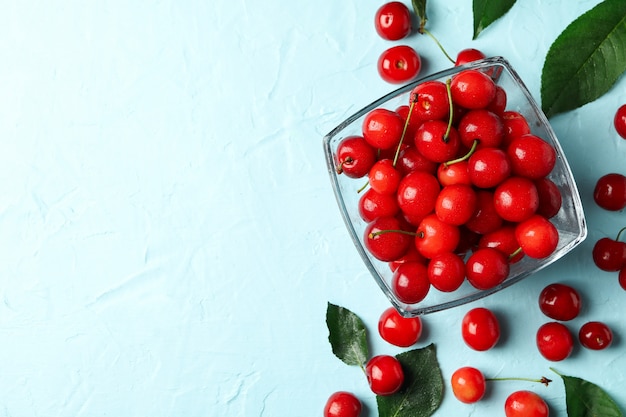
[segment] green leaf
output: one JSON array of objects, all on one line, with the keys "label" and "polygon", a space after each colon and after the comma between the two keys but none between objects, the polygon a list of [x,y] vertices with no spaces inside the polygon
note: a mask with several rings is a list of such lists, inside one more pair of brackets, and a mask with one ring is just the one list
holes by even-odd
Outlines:
[{"label": "green leaf", "polygon": [[443,393],[443,379],[437,359],[435,346],[431,344],[426,347],[412,350],[395,355],[402,365],[405,376],[404,386],[396,393],[389,396],[377,396],[377,401],[379,417],[427,417],[432,415],[439,407],[442,401]]},{"label": "green leaf", "polygon": [[329,330],[329,341],[332,347],[333,353],[346,364],[362,367],[367,360],[369,354],[367,344],[367,333],[364,325],[361,319],[355,314],[349,310],[343,307],[328,303],[326,318],[327,326]]},{"label": "green leaf", "polygon": [[412,0],[412,5],[415,13],[419,19],[420,23],[418,31],[419,33],[423,33],[424,28],[428,19],[426,12],[426,6],[427,0]]},{"label": "green leaf", "polygon": [[473,39],[476,39],[481,32],[491,24],[508,12],[510,8],[514,5],[516,0],[473,0],[473,8],[474,30]]},{"label": "green leaf", "polygon": [[626,0],[605,0],[570,23],[552,44],[548,51],[544,64],[541,77],[541,96],[542,108],[547,117],[571,110],[593,101],[608,91],[626,70]]},{"label": "green leaf", "polygon": [[566,399],[567,413],[568,417],[594,417],[598,416],[607,417],[624,417],[616,403],[608,394],[597,385],[583,379],[576,377],[560,375],[564,382],[566,393]]}]

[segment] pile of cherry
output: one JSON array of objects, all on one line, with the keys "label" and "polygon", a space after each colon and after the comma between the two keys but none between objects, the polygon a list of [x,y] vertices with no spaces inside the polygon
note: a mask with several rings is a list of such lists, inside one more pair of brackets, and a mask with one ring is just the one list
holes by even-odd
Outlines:
[{"label": "pile of cherry", "polygon": [[528,122],[522,114],[506,109],[507,92],[491,78],[488,70],[465,69],[446,81],[426,81],[417,85],[411,92],[409,102],[395,110],[376,108],[365,115],[361,135],[346,137],[339,143],[336,153],[338,172],[349,177],[367,179],[358,206],[360,216],[367,224],[363,239],[364,246],[376,259],[388,263],[393,271],[392,290],[400,301],[411,305],[423,301],[432,286],[442,292],[453,292],[467,280],[475,289],[484,290],[498,286],[508,277],[511,265],[525,256],[538,259],[548,257],[557,247],[559,236],[556,228],[550,220],[560,209],[562,201],[559,189],[548,177],[556,162],[556,152],[553,146],[531,132]]}]

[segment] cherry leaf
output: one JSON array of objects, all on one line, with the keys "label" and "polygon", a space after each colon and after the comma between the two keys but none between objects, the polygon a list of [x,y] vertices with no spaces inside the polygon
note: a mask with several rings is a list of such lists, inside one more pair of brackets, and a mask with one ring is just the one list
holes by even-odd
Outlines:
[{"label": "cherry leaf", "polygon": [[396,355],[402,366],[405,376],[404,384],[397,393],[387,396],[377,396],[377,401],[379,417],[429,417],[438,409],[442,401],[443,393],[443,377],[438,363],[434,343],[425,347],[411,350]]},{"label": "cherry leaf", "polygon": [[428,19],[426,12],[426,6],[427,0],[412,0],[412,5],[415,13],[419,19],[419,27],[418,32],[423,33],[424,28]]},{"label": "cherry leaf", "polygon": [[480,33],[495,21],[507,13],[514,4],[516,0],[473,0],[473,8],[474,30],[473,39],[476,39]]},{"label": "cherry leaf", "polygon": [[542,108],[547,117],[574,109],[597,99],[609,90],[626,70],[626,0],[605,0],[570,23],[551,45],[544,62],[541,78],[541,96]]},{"label": "cherry leaf", "polygon": [[624,417],[618,406],[612,398],[601,388],[597,385],[593,383],[577,377],[562,375],[559,374],[565,384],[567,413],[568,417],[593,417],[597,416],[608,417]]},{"label": "cherry leaf", "polygon": [[333,353],[346,364],[350,365],[363,367],[369,355],[367,344],[367,333],[364,325],[361,319],[355,314],[349,310],[343,307],[328,303],[326,317],[326,321],[329,332],[329,341],[331,345]]}]

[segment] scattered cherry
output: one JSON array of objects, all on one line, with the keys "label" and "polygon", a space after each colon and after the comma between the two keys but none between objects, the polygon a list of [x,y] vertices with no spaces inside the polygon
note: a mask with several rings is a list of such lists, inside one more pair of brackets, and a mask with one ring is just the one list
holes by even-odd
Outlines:
[{"label": "scattered cherry", "polygon": [[616,112],[614,118],[614,126],[618,134],[624,139],[626,139],[626,104],[619,106]]},{"label": "scattered cherry", "polygon": [[412,27],[410,10],[408,8],[404,3],[397,1],[392,1],[381,5],[375,14],[375,28],[377,33],[385,40],[396,41],[405,38],[411,33]]},{"label": "scattered cherry", "polygon": [[622,289],[626,290],[626,265],[620,269],[618,276],[618,282]]},{"label": "scattered cherry", "polygon": [[537,394],[531,391],[525,390],[520,390],[509,395],[505,401],[504,409],[506,417],[549,417],[549,408],[545,401]]},{"label": "scattered cherry", "polygon": [[462,321],[462,337],[465,343],[471,348],[478,351],[485,351],[494,347],[497,343],[500,337],[500,331],[499,322],[495,314],[489,309],[482,307],[476,307],[465,314]]},{"label": "scattered cherry", "polygon": [[626,176],[618,173],[608,173],[598,179],[594,188],[593,196],[594,200],[599,207],[611,211],[619,211],[626,207]]},{"label": "scattered cherry", "polygon": [[536,334],[536,344],[541,355],[545,358],[551,361],[561,361],[569,357],[573,351],[574,341],[573,337],[569,329],[565,325],[560,322],[548,322],[539,327]]},{"label": "scattered cherry", "polygon": [[377,395],[390,395],[398,391],[401,387],[404,381],[404,374],[401,363],[394,356],[382,354],[375,356],[368,360],[365,367],[366,377],[371,390]]},{"label": "scattered cherry", "polygon": [[358,398],[352,393],[344,391],[339,391],[332,394],[328,399],[324,408],[324,417],[359,417],[362,409],[362,405]]},{"label": "scattered cherry", "polygon": [[581,326],[578,337],[580,342],[583,347],[594,350],[602,350],[608,347],[612,342],[613,338],[613,334],[609,326],[602,322],[596,321],[590,321]]},{"label": "scattered cherry", "polygon": [[454,65],[455,66],[459,66],[486,58],[486,55],[481,51],[477,49],[473,48],[467,48],[458,52]]},{"label": "scattered cherry", "polygon": [[541,292],[539,298],[539,307],[543,314],[555,320],[564,321],[568,321],[577,317],[580,312],[582,303],[579,292],[574,288],[568,285],[560,283],[554,283],[546,286]]},{"label": "scattered cherry", "polygon": [[377,67],[381,78],[387,82],[396,84],[408,82],[416,78],[420,71],[421,67],[421,57],[414,49],[407,45],[397,45],[387,49],[379,56]]},{"label": "scattered cherry", "polygon": [[468,404],[477,402],[484,397],[486,390],[486,381],[482,372],[477,368],[466,366],[458,369],[451,375],[451,385],[454,396],[460,401]]},{"label": "scattered cherry", "polygon": [[404,317],[393,307],[388,307],[380,316],[378,324],[378,330],[381,337],[390,344],[401,347],[409,347],[416,343],[420,337],[422,332],[422,323],[420,317]]},{"label": "scattered cherry", "polygon": [[600,238],[594,245],[592,252],[592,258],[596,266],[603,271],[613,272],[621,270],[626,264],[626,243],[619,241],[621,234],[626,230],[626,226],[618,232],[617,237],[613,239],[606,237]]}]

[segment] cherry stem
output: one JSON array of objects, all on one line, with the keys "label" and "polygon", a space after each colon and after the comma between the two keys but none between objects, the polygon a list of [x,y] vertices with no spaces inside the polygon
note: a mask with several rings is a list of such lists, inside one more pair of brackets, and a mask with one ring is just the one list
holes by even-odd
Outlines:
[{"label": "cherry stem", "polygon": [[411,98],[411,102],[410,104],[408,113],[404,125],[400,140],[395,153],[393,161],[392,166],[395,167],[397,162],[404,139],[407,131],[414,106],[418,101],[418,94],[413,94]]},{"label": "cherry stem", "polygon": [[418,233],[404,230],[396,229],[385,229],[374,232],[370,232],[368,236],[369,238],[373,238],[382,234],[389,233],[399,233],[408,235],[412,236],[423,237],[423,231],[422,233]]},{"label": "cherry stem", "polygon": [[451,58],[441,44],[433,34],[426,29],[422,27],[421,31],[431,37],[435,42],[439,48],[447,58],[451,62],[454,64],[455,60]]},{"label": "cherry stem", "polygon": [[362,191],[366,189],[366,188],[369,184],[369,181],[367,181],[364,185],[357,190],[357,194],[362,192]]},{"label": "cherry stem", "polygon": [[522,248],[520,247],[519,247],[512,253],[508,256],[508,259],[509,261],[522,252]]},{"label": "cherry stem", "polygon": [[453,104],[451,92],[451,79],[447,79],[446,82],[446,88],[449,104],[449,116],[447,128],[444,137],[443,141],[447,144],[449,135],[452,125],[453,121]]},{"label": "cherry stem", "polygon": [[478,144],[478,139],[475,139],[472,144],[472,146],[468,152],[464,155],[461,157],[444,163],[444,166],[447,167],[450,165],[469,159],[469,158],[474,152],[475,151]]},{"label": "cherry stem", "polygon": [[543,376],[539,379],[528,378],[518,377],[508,377],[490,378],[486,378],[487,381],[505,381],[509,380],[514,381],[524,381],[540,383],[546,386],[548,386],[551,381],[552,383],[552,380]]},{"label": "cherry stem", "polygon": [[619,231],[615,240],[618,241],[619,241],[621,234],[626,230],[626,226],[624,227]]}]

